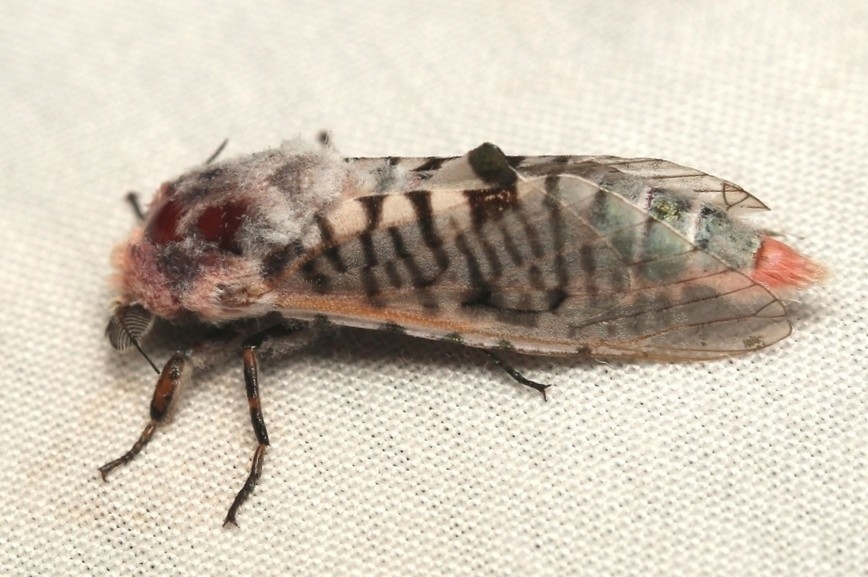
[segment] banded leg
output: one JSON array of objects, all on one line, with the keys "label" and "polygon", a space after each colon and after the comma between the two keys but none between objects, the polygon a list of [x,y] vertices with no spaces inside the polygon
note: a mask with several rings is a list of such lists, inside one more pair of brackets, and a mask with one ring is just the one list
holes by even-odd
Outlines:
[{"label": "banded leg", "polygon": [[505,362],[489,350],[483,349],[486,354],[491,358],[494,363],[508,374],[512,378],[519,383],[542,393],[544,400],[547,400],[547,390],[554,385],[539,383],[526,378],[521,373]]},{"label": "banded leg", "polygon": [[250,472],[242,488],[237,494],[226,515],[223,525],[231,524],[237,527],[236,514],[241,505],[247,500],[261,476],[264,457],[269,441],[267,431],[262,412],[259,394],[258,369],[256,350],[261,344],[264,336],[257,336],[245,342],[243,349],[243,370],[245,382],[246,393],[252,425],[258,444],[253,456]]},{"label": "banded leg", "polygon": [[102,466],[99,470],[103,480],[107,482],[107,475],[116,468],[129,462],[147,445],[156,429],[157,425],[165,421],[171,410],[173,401],[180,388],[190,380],[190,369],[189,365],[190,351],[184,351],[175,353],[164,366],[157,381],[150,407],[150,419],[138,439],[124,455]]},{"label": "banded leg", "polygon": [[237,511],[252,493],[261,476],[264,458],[269,442],[267,431],[261,408],[259,390],[257,350],[286,355],[303,349],[310,345],[328,326],[324,319],[311,323],[296,321],[283,321],[247,338],[242,344],[245,384],[251,422],[258,444],[253,456],[249,474],[242,488],[237,494],[226,515],[223,525],[231,524],[237,526],[236,517]]}]

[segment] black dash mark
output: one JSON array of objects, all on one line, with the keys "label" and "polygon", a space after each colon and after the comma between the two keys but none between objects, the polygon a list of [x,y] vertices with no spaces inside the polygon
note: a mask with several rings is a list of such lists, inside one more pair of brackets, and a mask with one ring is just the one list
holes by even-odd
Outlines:
[{"label": "black dash mark", "polygon": [[565,291],[559,288],[555,288],[547,291],[547,311],[553,312],[559,308],[563,302],[567,299],[568,295]]},{"label": "black dash mark", "polygon": [[586,243],[580,247],[580,265],[582,269],[587,293],[592,296],[596,295],[598,291],[595,280],[595,274],[597,269],[596,262],[595,252],[591,245]]},{"label": "black dash mark", "polygon": [[538,266],[534,264],[529,267],[528,271],[529,281],[531,286],[536,289],[540,290],[545,288],[545,282],[541,271]]},{"label": "black dash mark", "polygon": [[547,176],[544,181],[544,187],[547,194],[552,199],[556,199],[560,198],[560,192],[559,188],[560,180],[561,176]]},{"label": "black dash mark", "polygon": [[377,298],[380,294],[379,284],[372,270],[366,268],[362,272],[362,283],[365,294],[371,304],[377,307],[381,307],[385,305]]},{"label": "black dash mark", "polygon": [[514,185],[517,179],[515,171],[510,164],[508,159],[496,144],[484,143],[468,153],[468,161],[475,174],[485,182],[503,187],[509,187]]},{"label": "black dash mark", "polygon": [[[538,326],[540,319],[540,311],[536,309],[531,310],[504,306],[502,300],[503,294],[494,292],[487,286],[476,287],[466,293],[461,301],[461,306],[466,308],[487,310],[491,311],[498,320],[506,324],[518,327],[525,327],[529,328]],[[547,296],[546,310],[553,310],[563,302],[567,295],[553,294]]]},{"label": "black dash mark", "polygon": [[503,272],[503,268],[499,256],[488,240],[484,235],[476,235],[476,239],[480,246],[481,246],[490,270],[490,276],[493,278],[499,278]]},{"label": "black dash mark", "polygon": [[[372,269],[380,263],[375,250],[372,238],[372,231],[378,227],[382,214],[382,206],[385,196],[369,196],[357,199],[363,207],[367,216],[366,230],[358,236],[364,256],[365,265],[362,271],[362,284],[367,298],[374,306],[381,307],[385,305],[377,298],[381,293],[379,283]],[[390,281],[395,281],[390,274]],[[391,272],[387,268],[387,274]]]},{"label": "black dash mark", "polygon": [[475,287],[468,292],[461,302],[461,305],[465,307],[485,307],[494,309],[498,308],[492,303],[492,292],[488,286],[481,286],[479,287]]},{"label": "black dash mark", "polygon": [[481,271],[478,260],[469,247],[463,234],[459,233],[455,239],[456,248],[464,256],[466,263],[471,284],[474,289],[487,289],[488,284]]},{"label": "black dash mark", "polygon": [[524,162],[527,156],[520,156],[516,155],[514,156],[507,156],[506,158],[508,163],[512,168],[516,168]]},{"label": "black dash mark", "polygon": [[456,157],[435,157],[431,158],[418,167],[412,169],[411,172],[424,172],[438,170],[446,161],[454,159]]},{"label": "black dash mark", "polygon": [[382,195],[375,195],[373,196],[367,196],[358,198],[357,200],[362,206],[365,212],[367,220],[366,226],[366,230],[370,231],[378,227],[382,216],[382,207],[385,197]]},{"label": "black dash mark", "polygon": [[540,312],[535,310],[531,311],[502,308],[497,308],[495,316],[500,321],[506,324],[513,325],[518,327],[533,328],[539,326],[540,316]]},{"label": "black dash mark", "polygon": [[584,276],[593,276],[596,271],[595,251],[590,244],[583,244],[580,248],[580,263]]},{"label": "black dash mark", "polygon": [[428,290],[419,290],[419,297],[420,305],[425,309],[433,313],[434,312],[439,311],[440,307],[439,303],[434,295]]},{"label": "black dash mark", "polygon": [[345,273],[347,268],[341,256],[339,248],[336,242],[334,233],[326,218],[321,215],[316,215],[315,221],[321,233],[323,244],[327,247],[323,252],[328,260],[337,271],[341,273]]},{"label": "black dash mark", "polygon": [[359,235],[358,240],[362,247],[365,263],[364,269],[368,270],[378,265],[379,264],[377,255],[373,243],[371,232],[365,231]]},{"label": "black dash mark", "polygon": [[407,248],[397,227],[389,227],[387,230],[397,255],[403,262],[410,276],[410,281],[413,287],[418,289],[430,286],[436,278],[430,280],[424,276],[413,256]]},{"label": "black dash mark", "polygon": [[502,235],[503,245],[504,249],[510,257],[515,265],[520,266],[524,265],[524,259],[520,251],[513,240],[507,228],[501,224],[499,229]]},{"label": "black dash mark", "polygon": [[614,227],[613,223],[611,222],[612,218],[608,210],[608,194],[602,189],[598,189],[594,194],[588,213],[592,224],[604,234],[608,233],[610,229]]},{"label": "black dash mark", "polygon": [[702,206],[698,212],[697,219],[698,225],[694,234],[693,244],[700,250],[706,250],[709,244],[710,236],[708,228],[708,224],[714,218],[719,215],[719,211],[709,206]]},{"label": "black dash mark", "polygon": [[518,209],[515,213],[522,225],[527,239],[527,243],[529,246],[534,257],[538,259],[542,258],[545,253],[537,231],[528,219],[524,211]]},{"label": "black dash mark", "polygon": [[487,220],[498,220],[503,217],[504,212],[518,205],[518,194],[514,187],[507,188],[468,190],[463,191],[464,196],[470,208],[474,228],[478,230]]},{"label": "black dash mark", "polygon": [[402,259],[409,259],[413,257],[407,249],[399,230],[394,226],[387,229],[393,244],[393,246],[398,257]]},{"label": "black dash mark", "polygon": [[389,280],[391,286],[398,289],[402,288],[404,283],[396,266],[395,261],[391,260],[384,263],[384,269]]},{"label": "black dash mark", "polygon": [[434,221],[433,212],[431,204],[431,192],[427,190],[415,190],[407,193],[407,197],[413,206],[416,216],[422,239],[425,244],[432,252],[441,271],[446,269],[449,264],[449,256],[443,248],[443,242],[436,230],[434,226]]},{"label": "black dash mark", "polygon": [[396,253],[400,257],[409,274],[411,284],[416,290],[416,296],[421,306],[425,309],[433,312],[439,310],[440,306],[437,300],[428,287],[434,283],[438,278],[439,274],[429,279],[424,276],[415,259],[411,253],[407,250],[399,231],[396,227],[388,227],[388,231],[393,243]]},{"label": "black dash mark", "polygon": [[316,260],[307,260],[299,269],[303,279],[310,283],[316,293],[323,294],[330,292],[330,282],[328,277],[316,269]]}]

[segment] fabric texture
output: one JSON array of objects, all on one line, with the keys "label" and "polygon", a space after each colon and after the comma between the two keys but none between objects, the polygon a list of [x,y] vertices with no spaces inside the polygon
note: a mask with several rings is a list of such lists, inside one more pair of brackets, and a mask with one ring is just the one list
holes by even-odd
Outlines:
[{"label": "fabric texture", "polygon": [[[868,571],[868,272],[868,244],[859,240],[868,222],[868,9],[860,1],[660,2],[255,2],[4,2],[0,11],[0,341],[3,351],[0,397],[0,572],[4,575],[120,574],[205,575],[858,575]],[[298,136],[312,139],[325,128],[346,156],[458,155],[488,140],[510,154],[602,154],[662,157],[740,183],[773,208],[759,222],[829,268],[829,280],[790,305],[795,326],[791,337],[768,349],[731,360],[685,365],[508,357],[528,377],[557,385],[548,401],[510,380],[476,349],[349,329],[301,354],[261,365],[262,401],[272,443],[259,487],[238,515],[240,530],[221,528],[222,517],[245,478],[254,448],[239,359],[195,375],[173,417],[138,458],[102,483],[96,468],[127,450],[146,422],[155,375],[138,355],[117,355],[103,336],[111,297],[108,254],[134,223],[123,194],[138,189],[146,201],[161,182],[202,161],[227,137],[226,156],[254,152]],[[158,365],[171,352],[152,347]]]}]

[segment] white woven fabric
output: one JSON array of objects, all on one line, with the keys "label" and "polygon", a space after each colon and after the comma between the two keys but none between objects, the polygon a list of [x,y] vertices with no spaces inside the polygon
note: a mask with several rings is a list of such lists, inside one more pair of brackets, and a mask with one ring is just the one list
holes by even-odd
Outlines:
[{"label": "white woven fabric", "polygon": [[[371,575],[857,575],[868,570],[868,323],[865,227],[868,223],[868,13],[862,0],[784,2],[663,0],[655,2],[216,2],[3,2],[0,12],[0,383],[0,575],[142,574]],[[133,224],[122,194],[131,188],[145,192],[205,158],[227,136],[230,155],[257,150],[328,128],[346,155],[454,155],[491,140],[510,154],[604,154],[663,157],[741,183],[773,208],[762,223],[829,267],[833,276],[794,306],[795,330],[789,339],[762,352],[727,361],[681,366],[512,358],[529,377],[558,384],[548,402],[510,381],[475,350],[352,330],[306,354],[263,366],[263,405],[272,441],[262,482],[239,516],[240,530],[221,529],[222,516],[245,477],[253,448],[239,361],[202,375],[184,392],[175,419],[136,460],[102,484],[95,468],[127,449],[144,424],[155,376],[139,357],[116,355],[102,336],[110,302],[108,252]]]}]

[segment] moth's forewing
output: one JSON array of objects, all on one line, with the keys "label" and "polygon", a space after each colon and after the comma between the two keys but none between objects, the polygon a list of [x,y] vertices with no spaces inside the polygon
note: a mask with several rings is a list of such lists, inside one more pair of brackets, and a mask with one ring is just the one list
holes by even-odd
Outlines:
[{"label": "moth's forewing", "polygon": [[[687,219],[704,217],[698,212],[724,208],[760,209],[764,206],[738,187],[702,173],[660,161],[579,158],[511,159],[519,177],[510,185],[495,185],[475,177],[466,157],[427,160],[420,175],[402,189],[383,189],[383,195],[348,199],[324,212],[320,224],[327,241],[309,251],[274,280],[278,307],[288,316],[326,315],[337,323],[366,327],[396,324],[414,335],[455,339],[478,346],[510,346],[524,352],[686,359],[716,358],[766,346],[786,336],[791,328],[779,300],[733,263],[750,262],[751,253],[733,261],[698,247]],[[638,204],[652,188],[656,211]],[[645,178],[672,184],[673,190],[655,188]],[[675,207],[678,212],[661,216],[659,206]],[[702,185],[692,198],[678,191]]]}]

